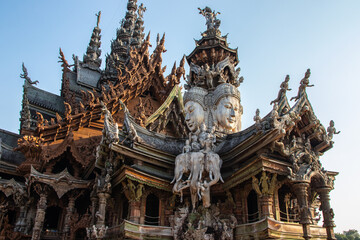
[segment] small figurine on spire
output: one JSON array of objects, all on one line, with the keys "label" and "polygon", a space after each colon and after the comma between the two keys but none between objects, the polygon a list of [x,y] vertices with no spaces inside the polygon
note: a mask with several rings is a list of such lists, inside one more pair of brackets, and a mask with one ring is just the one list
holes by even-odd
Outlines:
[{"label": "small figurine on spire", "polygon": [[198,8],[200,12],[198,13],[202,15],[206,18],[206,22],[207,30],[216,29],[218,29],[220,25],[221,21],[215,17],[221,12],[216,12],[211,10],[211,8],[207,7],[206,7],[203,9]]},{"label": "small figurine on spire", "polygon": [[98,28],[99,26],[101,14],[101,11],[100,11],[96,14],[95,14],[97,17],[97,23],[96,27]]},{"label": "small figurine on spire", "polygon": [[139,18],[143,18],[144,12],[147,10],[146,7],[145,8],[142,2],[141,4],[138,8],[138,16]]}]

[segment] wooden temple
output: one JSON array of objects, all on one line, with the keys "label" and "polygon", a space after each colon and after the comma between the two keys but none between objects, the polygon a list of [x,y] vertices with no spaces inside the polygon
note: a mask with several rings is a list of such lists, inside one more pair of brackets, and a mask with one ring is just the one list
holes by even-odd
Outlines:
[{"label": "wooden temple", "polygon": [[[165,34],[157,39],[153,52],[149,53],[150,37],[144,35],[143,16],[146,9],[135,0],[129,0],[125,17],[111,45],[111,53],[106,56],[106,68],[101,70],[101,45],[100,12],[83,60],[75,56],[70,66],[60,48],[59,60],[63,71],[60,97],[37,88],[23,64],[24,88],[20,135],[0,129],[0,239],[8,240],[23,239],[257,239],[334,239],[334,213],[330,205],[329,193],[334,187],[336,172],[324,170],[320,160],[323,154],[333,146],[332,136],[337,133],[332,120],[327,130],[317,118],[306,93],[309,84],[310,70],[306,72],[292,106],[286,97],[289,76],[282,83],[271,112],[262,117],[256,112],[253,125],[241,131],[241,118],[237,119],[234,131],[221,128],[210,120],[205,120],[209,135],[215,136],[210,152],[221,159],[220,180],[211,187],[211,195],[200,194],[208,180],[200,181],[196,193],[201,198],[210,197],[206,205],[193,201],[192,188],[174,192],[174,180],[187,185],[196,170],[184,171],[177,180],[178,156],[186,153],[186,148],[197,130],[193,132],[187,116],[193,111],[183,103],[196,100],[206,90],[204,108],[213,105],[223,92],[233,91],[232,96],[241,96],[230,89],[237,88],[243,80],[235,66],[239,63],[237,50],[229,47],[226,36],[221,35],[215,11],[207,7],[199,11],[206,19],[207,29],[196,43],[196,48],[180,61],[179,67],[175,63],[169,75],[164,75],[166,67],[162,66],[162,55],[165,51]],[[185,78],[185,60],[191,67],[185,86],[186,92],[184,96],[179,82]],[[212,170],[203,170],[204,176],[198,179],[211,179]],[[215,113],[207,111],[206,118],[215,120]],[[190,152],[211,154],[202,149],[195,151],[194,144]],[[241,105],[235,110],[241,115],[243,110]],[[217,90],[226,85],[230,90]]]}]

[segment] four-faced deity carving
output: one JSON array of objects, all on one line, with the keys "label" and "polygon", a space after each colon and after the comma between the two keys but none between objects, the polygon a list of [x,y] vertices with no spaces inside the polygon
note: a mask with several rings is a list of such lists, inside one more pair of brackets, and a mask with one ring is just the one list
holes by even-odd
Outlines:
[{"label": "four-faced deity carving", "polygon": [[226,83],[220,85],[216,88],[214,92],[213,103],[213,113],[214,123],[218,131],[225,133],[234,133],[240,131],[241,125],[242,107],[240,103],[240,94],[238,90],[233,85]]},{"label": "four-faced deity carving", "polygon": [[209,93],[205,89],[198,87],[194,87],[187,91],[184,95],[184,102],[185,120],[188,127],[191,132],[195,132],[199,130],[202,123],[204,123],[207,115],[206,111],[207,109],[205,105],[204,100],[205,96]]}]

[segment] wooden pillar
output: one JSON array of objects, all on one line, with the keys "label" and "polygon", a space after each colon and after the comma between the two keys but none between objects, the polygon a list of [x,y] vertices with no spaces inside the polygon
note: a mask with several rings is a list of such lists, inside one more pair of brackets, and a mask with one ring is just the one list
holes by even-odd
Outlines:
[{"label": "wooden pillar", "polygon": [[268,195],[263,195],[259,196],[259,200],[261,212],[261,218],[266,218],[264,217],[272,218],[274,217],[273,212],[273,197],[274,196],[266,194]]},{"label": "wooden pillar", "polygon": [[106,192],[100,192],[98,193],[99,203],[99,209],[97,214],[96,215],[98,216],[96,225],[98,228],[101,227],[105,227],[105,220],[106,212],[107,200],[110,196],[110,194]]},{"label": "wooden pillar", "polygon": [[91,197],[91,214],[92,212],[91,226],[95,224],[95,219],[96,215],[95,217],[96,210],[98,199],[96,196],[92,196],[94,197]]},{"label": "wooden pillar", "polygon": [[165,212],[166,204],[165,206],[166,199],[164,199],[163,197],[159,199],[159,224],[160,226],[164,226],[165,224]]},{"label": "wooden pillar", "polygon": [[333,228],[335,227],[334,220],[333,222],[334,214],[332,209],[330,206],[330,198],[329,194],[332,188],[328,187],[323,187],[323,188],[316,189],[320,196],[321,205],[321,209],[323,213],[324,222],[323,227],[325,227],[327,231],[327,239],[330,240],[336,240]]},{"label": "wooden pillar", "polygon": [[234,199],[236,207],[234,211],[234,213],[236,217],[239,224],[243,224],[245,223],[243,217],[245,214],[243,207],[243,205],[241,191],[234,191]]},{"label": "wooden pillar", "polygon": [[45,213],[47,206],[47,194],[45,193],[41,193],[40,196],[40,198],[38,202],[37,207],[36,215],[33,229],[32,240],[39,240],[41,236],[41,231],[42,231],[45,218]]},{"label": "wooden pillar", "polygon": [[277,187],[274,193],[274,206],[275,216],[274,216],[276,220],[281,221],[280,216],[280,207],[279,198],[278,189]]},{"label": "wooden pillar", "polygon": [[140,201],[130,201],[130,207],[129,205],[130,215],[130,221],[135,222],[133,223],[138,223],[139,225],[140,221],[140,211],[141,213],[140,209],[141,203]]},{"label": "wooden pillar", "polygon": [[22,205],[20,205],[20,210],[18,219],[15,226],[15,231],[22,232],[24,232],[26,225],[25,221],[26,215],[26,206]]},{"label": "wooden pillar", "polygon": [[69,238],[70,234],[70,226],[71,216],[73,215],[75,208],[75,197],[71,197],[73,196],[69,197],[68,207],[66,209],[66,213],[64,225],[63,232],[63,238],[64,240]]},{"label": "wooden pillar", "polygon": [[311,239],[310,229],[311,219],[311,214],[308,202],[308,193],[309,183],[307,182],[297,182],[293,185],[295,191],[300,208],[300,223],[302,224],[303,228],[303,236],[305,240]]}]

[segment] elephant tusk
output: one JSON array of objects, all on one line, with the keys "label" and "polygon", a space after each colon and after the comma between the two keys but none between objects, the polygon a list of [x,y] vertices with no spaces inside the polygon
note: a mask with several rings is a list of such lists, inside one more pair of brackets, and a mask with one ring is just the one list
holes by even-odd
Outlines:
[{"label": "elephant tusk", "polygon": [[178,181],[180,181],[182,178],[182,173],[177,180]]},{"label": "elephant tusk", "polygon": [[170,184],[173,184],[175,181],[176,177],[174,175],[174,177]]},{"label": "elephant tusk", "polygon": [[224,182],[224,181],[221,175],[220,176],[220,180],[223,184]]}]

